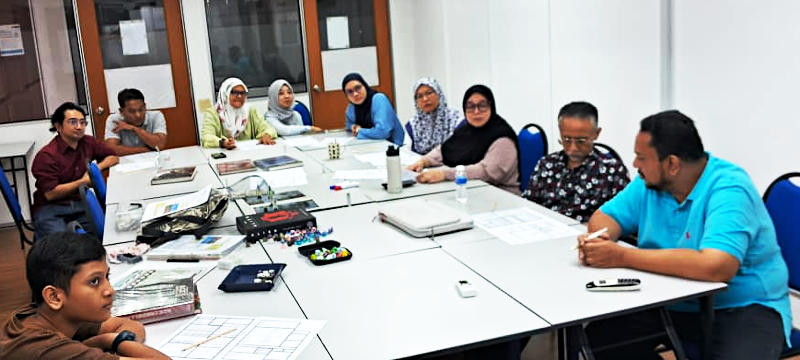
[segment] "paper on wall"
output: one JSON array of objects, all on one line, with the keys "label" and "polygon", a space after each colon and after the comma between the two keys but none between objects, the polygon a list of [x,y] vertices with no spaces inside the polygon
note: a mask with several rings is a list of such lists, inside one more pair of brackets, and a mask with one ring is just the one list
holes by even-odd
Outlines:
[{"label": "paper on wall", "polygon": [[24,55],[24,51],[23,40],[21,34],[21,28],[19,24],[11,24],[7,25],[0,25],[0,56],[15,56]]},{"label": "paper on wall", "polygon": [[119,21],[120,34],[122,46],[123,55],[140,55],[149,53],[146,25],[144,19],[138,19],[134,20],[125,20]]},{"label": "paper on wall", "polygon": [[348,17],[344,16],[326,17],[328,49],[340,49],[349,48],[349,32]]}]

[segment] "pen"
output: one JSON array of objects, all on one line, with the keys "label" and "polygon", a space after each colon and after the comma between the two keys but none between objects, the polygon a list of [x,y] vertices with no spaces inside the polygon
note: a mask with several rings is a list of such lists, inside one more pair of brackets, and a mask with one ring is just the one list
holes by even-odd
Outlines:
[{"label": "pen", "polygon": [[199,262],[199,259],[197,258],[169,258],[165,261],[168,262]]},{"label": "pen", "polygon": [[[607,227],[605,227],[588,235],[585,240],[590,240],[594,239],[607,232]],[[577,250],[579,246],[577,243],[572,249],[573,250]]]},{"label": "pen", "polygon": [[351,188],[359,186],[358,182],[351,181],[349,182],[344,182],[340,184],[336,185],[333,185],[329,186],[330,190],[338,191],[339,190]]},{"label": "pen", "polygon": [[210,337],[191,345],[183,349],[183,351],[187,351],[195,347],[197,347],[201,345],[228,334],[237,330],[236,328],[233,328],[226,331]]}]

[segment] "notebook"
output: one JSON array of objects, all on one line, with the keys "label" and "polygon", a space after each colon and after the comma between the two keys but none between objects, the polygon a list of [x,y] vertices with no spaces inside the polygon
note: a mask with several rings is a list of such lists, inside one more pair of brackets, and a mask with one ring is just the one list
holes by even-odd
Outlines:
[{"label": "notebook", "polygon": [[232,161],[217,163],[216,165],[219,175],[225,175],[238,173],[252,171],[256,169],[252,162],[248,159],[244,160]]},{"label": "notebook", "polygon": [[379,210],[378,215],[381,221],[389,223],[415,237],[424,237],[468,229],[474,226],[473,221],[470,216],[457,209],[435,202],[418,199],[410,199],[383,204]]},{"label": "notebook", "polygon": [[292,157],[285,155],[281,155],[279,156],[255,160],[254,165],[260,169],[268,171],[286,169],[290,168],[299,167],[303,165],[302,161],[296,159]]},{"label": "notebook", "polygon": [[151,180],[151,185],[165,184],[170,183],[185,182],[192,181],[195,176],[197,171],[195,166],[190,166],[186,167],[169,169],[158,172]]},{"label": "notebook", "polygon": [[228,254],[237,248],[244,240],[244,236],[238,235],[206,235],[198,239],[191,235],[185,235],[173,240],[165,243],[151,250],[145,254],[147,260],[189,259],[196,259],[200,260],[209,259],[218,259]]}]

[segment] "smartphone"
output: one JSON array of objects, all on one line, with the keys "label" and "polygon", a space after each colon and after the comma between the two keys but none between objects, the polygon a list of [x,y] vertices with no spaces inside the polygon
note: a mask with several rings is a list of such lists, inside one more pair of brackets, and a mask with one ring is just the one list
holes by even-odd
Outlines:
[{"label": "smartphone", "polygon": [[221,152],[217,153],[212,153],[211,156],[212,158],[217,159],[225,158],[227,157],[225,153]]}]

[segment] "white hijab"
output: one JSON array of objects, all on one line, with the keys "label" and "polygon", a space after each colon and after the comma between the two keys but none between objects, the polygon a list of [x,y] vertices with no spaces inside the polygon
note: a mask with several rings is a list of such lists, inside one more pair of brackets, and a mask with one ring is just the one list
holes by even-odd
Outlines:
[{"label": "white hijab", "polygon": [[243,81],[237,78],[229,78],[224,80],[220,87],[217,98],[216,110],[218,114],[225,136],[236,139],[246,128],[249,112],[249,105],[246,99],[242,107],[237,109],[229,104],[230,94],[233,88],[237,86],[243,86],[245,91],[249,91]]}]

